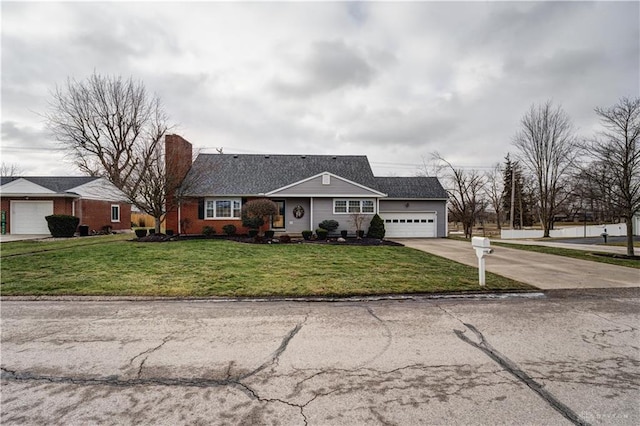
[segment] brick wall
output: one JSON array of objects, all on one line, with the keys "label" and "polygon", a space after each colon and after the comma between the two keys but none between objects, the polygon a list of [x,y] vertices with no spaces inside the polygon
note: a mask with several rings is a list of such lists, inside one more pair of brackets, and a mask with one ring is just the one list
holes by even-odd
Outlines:
[{"label": "brick wall", "polygon": [[[76,214],[80,219],[80,225],[88,225],[90,230],[100,231],[105,226],[111,226],[112,230],[116,231],[123,230],[127,230],[131,228],[131,205],[124,203],[118,203],[106,201],[88,200],[79,200],[76,205]],[[111,222],[111,206],[116,204],[120,206],[120,222]]]}]

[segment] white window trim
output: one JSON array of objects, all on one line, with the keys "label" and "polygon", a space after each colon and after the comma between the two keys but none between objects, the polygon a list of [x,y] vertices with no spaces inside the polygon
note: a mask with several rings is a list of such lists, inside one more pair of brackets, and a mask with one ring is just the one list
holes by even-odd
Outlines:
[{"label": "white window trim", "polygon": [[[121,212],[120,205],[116,204],[112,204],[110,210],[111,222],[114,223],[119,223],[121,219]],[[114,219],[113,215],[114,207],[117,209],[117,219]]]},{"label": "white window trim", "polygon": [[[371,199],[364,199],[342,198],[333,199],[333,214],[338,215],[349,215],[357,212],[349,212],[349,206],[350,202],[358,201],[360,211],[356,213],[368,215],[375,215],[377,210],[376,208],[376,204],[375,200]],[[346,212],[336,212],[336,202],[343,201],[346,203]],[[366,201],[371,202],[373,208],[373,212],[362,212],[363,206],[363,202]]]},{"label": "white window trim", "polygon": [[[241,198],[205,198],[204,213],[204,220],[241,220],[241,213],[237,216],[233,216],[234,210],[234,203],[237,202],[242,208],[242,203]],[[231,212],[232,216],[216,217],[216,201],[229,201],[231,204]],[[208,210],[207,205],[210,201],[214,203],[213,212],[213,216],[208,216]]]}]

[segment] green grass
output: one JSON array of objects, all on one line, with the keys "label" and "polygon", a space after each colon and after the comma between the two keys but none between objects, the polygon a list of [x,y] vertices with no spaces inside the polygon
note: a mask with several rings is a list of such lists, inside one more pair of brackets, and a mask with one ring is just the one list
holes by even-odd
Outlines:
[{"label": "green grass", "polygon": [[120,233],[122,234],[105,235],[56,240],[52,239],[32,240],[0,243],[0,257],[3,258],[28,253],[33,253],[84,246],[119,241],[129,240],[136,237],[134,234],[130,234]]},{"label": "green grass", "polygon": [[[3,295],[124,295],[198,297],[221,296],[337,296],[377,294],[478,291],[477,269],[405,247],[378,246],[372,247],[307,244],[272,245],[253,245],[221,240],[189,240],[169,243],[140,243],[128,241],[72,246],[51,241],[51,250],[29,254],[24,243],[3,243],[3,249],[0,290]],[[488,273],[486,290],[532,290],[530,286],[503,277]],[[5,251],[15,255],[5,257]]]},{"label": "green grass", "polygon": [[591,252],[571,249],[545,246],[531,245],[512,244],[501,242],[492,242],[491,244],[493,245],[522,250],[556,255],[597,262],[640,269],[640,261],[628,259],[605,256],[598,256],[593,253],[598,251]]}]

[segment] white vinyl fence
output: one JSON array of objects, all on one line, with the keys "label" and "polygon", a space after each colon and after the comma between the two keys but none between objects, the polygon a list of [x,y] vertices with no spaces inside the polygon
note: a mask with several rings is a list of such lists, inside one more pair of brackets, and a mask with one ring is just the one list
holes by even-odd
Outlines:
[{"label": "white vinyl fence", "polygon": [[[598,237],[606,232],[610,236],[626,236],[626,223],[620,223],[616,224],[595,225],[572,227],[558,228],[550,231],[550,237],[555,238],[571,238],[594,237]],[[507,230],[503,229],[501,232],[501,239],[514,239],[543,238],[543,230]]]}]

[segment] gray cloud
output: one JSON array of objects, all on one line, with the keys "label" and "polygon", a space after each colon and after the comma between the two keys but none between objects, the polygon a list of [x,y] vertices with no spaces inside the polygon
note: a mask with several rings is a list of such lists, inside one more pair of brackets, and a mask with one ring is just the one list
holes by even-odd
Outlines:
[{"label": "gray cloud", "polygon": [[[117,2],[95,3],[30,3],[6,2],[2,4],[2,134],[3,161],[20,162],[35,174],[51,173],[67,174],[72,170],[54,150],[41,116],[46,108],[49,92],[70,77],[83,79],[94,71],[138,78],[160,96],[178,131],[199,147],[225,146],[225,152],[368,154],[377,173],[412,175],[423,157],[436,150],[456,164],[489,166],[505,157],[521,117],[531,103],[552,99],[563,106],[583,135],[594,131],[599,124],[592,108],[614,104],[620,96],[638,96],[640,68],[640,2],[465,2],[231,3],[217,2],[153,3]],[[12,152],[4,147],[22,147]]]},{"label": "gray cloud", "polygon": [[276,92],[283,95],[297,96],[301,97],[329,92],[343,88],[356,87],[365,87],[370,84],[376,73],[375,69],[368,63],[363,54],[356,49],[347,45],[342,41],[317,41],[312,43],[307,56],[297,68],[295,64],[286,64],[294,69],[294,73],[300,74],[299,81],[285,80],[281,77],[277,77],[272,86]]}]

